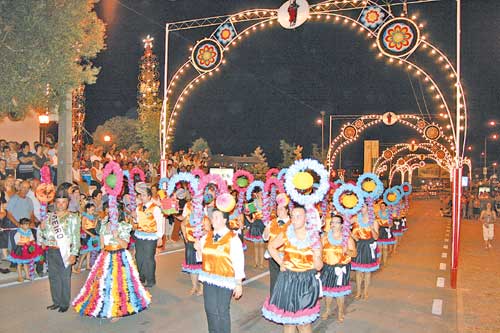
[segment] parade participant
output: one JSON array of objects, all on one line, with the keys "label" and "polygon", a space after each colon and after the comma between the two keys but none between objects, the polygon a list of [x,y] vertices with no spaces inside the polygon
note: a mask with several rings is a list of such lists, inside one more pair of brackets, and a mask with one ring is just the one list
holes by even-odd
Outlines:
[{"label": "parade participant", "polygon": [[204,305],[207,318],[209,333],[226,333],[231,332],[230,308],[231,296],[238,300],[242,295],[242,280],[245,276],[244,267],[244,255],[241,241],[235,233],[227,228],[227,213],[224,213],[216,208],[213,209],[211,221],[213,230],[211,230],[195,244],[199,256],[201,253],[202,269],[199,280],[203,282],[204,290]]},{"label": "parade participant", "polygon": [[[320,293],[320,283],[316,273],[323,268],[321,248],[313,249],[313,236],[310,231],[306,229],[306,212],[303,207],[297,206],[291,211],[291,223],[284,232],[280,234],[269,243],[268,249],[272,257],[280,266],[280,271],[272,295],[266,299],[261,312],[265,318],[274,322],[284,325],[284,333],[293,332],[297,329],[301,332],[312,333],[312,323],[319,317],[320,309],[319,297]],[[283,247],[283,257],[281,257],[278,248]]]},{"label": "parade participant", "polygon": [[99,239],[96,229],[98,220],[95,214],[96,206],[92,203],[87,203],[84,208],[84,213],[82,213],[81,222],[81,241],[80,256],[79,261],[77,267],[72,271],[75,273],[80,273],[82,265],[84,260],[86,260],[86,269],[90,270],[91,266],[91,262],[90,257],[92,252],[100,252]]},{"label": "parade participant", "polygon": [[389,246],[395,245],[396,241],[395,237],[392,235],[391,230],[390,214],[388,209],[386,203],[382,201],[379,205],[379,209],[376,213],[376,220],[378,224],[379,228],[379,236],[377,240],[377,243],[381,248],[382,255],[381,260],[381,264],[387,264],[389,250]]},{"label": "parade participant", "polygon": [[361,284],[364,280],[364,289],[363,298],[368,299],[368,292],[371,276],[371,272],[378,270],[379,266],[379,260],[377,257],[377,244],[376,240],[379,235],[379,229],[378,224],[373,221],[369,215],[367,205],[363,204],[360,213],[353,217],[352,237],[356,243],[357,255],[353,258],[351,263],[352,269],[357,271],[356,276],[356,283],[357,291],[355,297],[357,299],[361,298],[362,292]]},{"label": "parade participant", "polygon": [[122,215],[116,229],[112,229],[112,224],[108,219],[103,222],[99,230],[99,235],[103,250],[98,257],[88,276],[86,281],[78,295],[71,304],[79,315],[100,318],[110,318],[113,323],[121,317],[132,315],[144,310],[151,304],[151,295],[144,287],[140,280],[137,268],[132,256],[127,249],[132,227],[129,223],[123,221],[124,215]]},{"label": "parade participant", "polygon": [[392,207],[392,220],[393,224],[391,230],[392,234],[395,238],[396,240],[393,246],[392,253],[392,254],[396,254],[397,252],[397,248],[401,241],[403,233],[401,218],[400,209],[400,202]]},{"label": "parade participant", "polygon": [[17,264],[18,282],[23,282],[22,271],[24,268],[25,275],[25,279],[29,280],[33,278],[33,275],[29,273],[29,265],[32,265],[36,262],[38,262],[43,254],[43,250],[36,244],[34,236],[29,226],[31,221],[26,218],[22,218],[19,222],[20,226],[14,235],[15,248],[11,252],[7,259],[12,262]]},{"label": "parade participant", "polygon": [[48,272],[52,301],[54,303],[46,308],[52,310],[59,309],[59,312],[66,312],[70,304],[71,280],[71,265],[74,264],[80,248],[80,215],[68,212],[69,197],[67,191],[63,189],[59,189],[56,194],[55,199],[55,212],[48,214],[48,218],[40,224],[40,244],[47,247],[46,256],[48,264]]},{"label": "parade participant", "polygon": [[134,224],[135,231],[134,235],[136,239],[135,248],[136,252],[135,257],[139,272],[141,282],[145,284],[145,287],[150,288],[156,284],[156,279],[155,275],[156,265],[155,259],[156,247],[161,245],[163,233],[163,215],[160,208],[151,201],[152,197],[152,190],[144,183],[137,183],[136,189],[140,196],[142,204],[137,206],[136,212],[137,218]]},{"label": "parade participant", "polygon": [[264,261],[265,244],[262,236],[265,226],[262,220],[263,215],[262,210],[262,193],[258,188],[252,195],[254,200],[249,204],[254,206],[251,210],[256,210],[254,211],[249,211],[245,216],[246,219],[245,224],[247,230],[244,236],[244,239],[253,243],[254,247],[254,256],[255,262],[254,267],[264,268],[263,260]]},{"label": "parade participant", "polygon": [[[288,214],[288,207],[279,205],[277,208],[277,217],[271,220],[269,224],[265,229],[263,233],[263,239],[266,241],[272,242],[278,235],[286,231],[286,230],[290,224],[290,218]],[[273,291],[280,269],[280,265],[268,254],[268,261],[270,276],[270,295],[272,295]],[[283,255],[283,247],[279,247],[278,250],[281,258]]]},{"label": "parade participant", "polygon": [[[183,219],[181,225],[181,229],[185,243],[185,258],[182,267],[182,271],[190,275],[192,287],[189,293],[191,295],[195,295],[202,296],[202,288],[198,277],[201,270],[201,262],[197,259],[194,245],[196,240],[194,236],[195,223],[194,218],[194,214],[191,200],[188,200],[184,206],[182,215]],[[202,216],[205,220],[206,215]]]},{"label": "parade participant", "polygon": [[343,323],[344,315],[344,296],[351,294],[350,276],[351,268],[351,258],[357,255],[356,247],[352,237],[348,237],[347,248],[342,245],[343,238],[342,229],[344,221],[340,215],[336,215],[330,218],[330,230],[322,238],[323,251],[322,258],[324,263],[321,278],[323,289],[323,294],[325,298],[326,309],[321,316],[322,319],[327,319],[332,312],[333,297],[337,300],[338,316],[338,321]]}]

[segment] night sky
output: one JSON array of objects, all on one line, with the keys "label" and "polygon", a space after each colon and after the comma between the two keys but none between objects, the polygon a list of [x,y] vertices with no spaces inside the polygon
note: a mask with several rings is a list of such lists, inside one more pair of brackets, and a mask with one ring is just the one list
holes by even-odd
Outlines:
[{"label": "night sky", "polygon": [[[272,165],[280,162],[279,139],[303,145],[307,157],[313,143],[321,144],[321,128],[314,123],[322,109],[328,114],[379,114],[389,111],[400,113],[420,113],[406,71],[384,64],[370,47],[372,42],[346,26],[312,22],[307,22],[296,30],[288,31],[277,25],[254,34],[224,56],[228,63],[221,72],[193,91],[178,119],[174,149],[185,149],[198,137],[206,138],[213,152],[238,155],[251,153],[258,145],[262,146]],[[96,11],[107,25],[107,49],[98,56],[95,63],[102,68],[95,85],[87,86],[87,113],[86,126],[90,131],[114,115],[136,115],[138,63],[143,52],[142,39],[149,34],[155,38],[154,49],[163,70],[164,46],[164,24],[168,22],[234,13],[251,8],[278,8],[283,1],[201,0],[101,0]],[[468,142],[474,148],[472,158],[477,160],[483,147],[485,133],[494,133],[494,129],[487,129],[486,122],[493,119],[500,121],[499,67],[500,51],[500,13],[497,0],[463,0],[462,52],[462,79],[468,100],[470,128]],[[455,0],[442,0],[438,2],[409,6],[410,15],[417,14],[425,24],[424,30],[430,40],[451,58],[455,59]],[[169,70],[170,76],[189,55],[189,47],[213,31],[213,27],[172,33],[170,39]],[[380,139],[382,143],[406,142],[418,136],[404,127],[394,126],[388,131],[386,127],[376,127],[367,131],[361,139]],[[361,142],[346,149],[344,156],[347,166],[361,165],[362,161],[361,146]],[[488,146],[488,160],[500,162],[498,144],[490,142]],[[438,111],[436,103],[426,96],[430,114],[436,115]],[[334,137],[342,123],[336,122],[333,127]],[[325,127],[325,140],[328,140],[328,126]],[[395,14],[401,11],[399,6],[394,8]],[[308,1],[313,5],[321,1]]]}]

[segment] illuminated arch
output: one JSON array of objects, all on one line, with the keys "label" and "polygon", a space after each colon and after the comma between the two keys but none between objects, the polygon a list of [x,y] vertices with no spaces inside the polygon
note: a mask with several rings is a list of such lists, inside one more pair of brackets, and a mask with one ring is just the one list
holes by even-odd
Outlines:
[{"label": "illuminated arch", "polygon": [[[401,174],[401,178],[402,182],[407,180],[410,184],[412,181],[412,176],[413,170],[417,169],[426,165],[425,160],[431,160],[435,162],[440,167],[445,170],[449,172],[451,170],[446,166],[442,165],[442,160],[436,157],[432,152],[431,154],[410,154],[404,157],[399,158],[394,165],[391,166],[388,176],[389,186],[391,186],[394,175],[398,172]],[[408,178],[406,180],[405,175],[408,174]]]},{"label": "illuminated arch", "polygon": [[[338,154],[348,145],[356,141],[365,130],[376,125],[383,125],[387,118],[387,114],[382,115],[365,115],[360,117],[354,121],[343,125],[339,133],[332,141],[329,148],[327,158],[327,163],[330,168],[335,167],[335,161]],[[392,113],[392,122],[391,127],[395,124],[401,124],[419,133],[426,142],[443,147],[445,152],[454,151],[454,144],[452,138],[446,136],[441,126],[435,122],[430,123],[424,119],[418,116],[410,114],[405,114],[397,115]]]},{"label": "illuminated arch", "polygon": [[[279,26],[277,9],[250,9],[235,14],[169,23],[166,24],[166,39],[164,93],[164,98],[160,121],[160,143],[163,159],[170,148],[174,138],[176,118],[181,114],[183,104],[188,97],[190,92],[207,79],[216,76],[225,63],[224,55],[243,41],[248,36],[267,27]],[[464,130],[463,142],[458,143],[465,147],[465,142],[467,127],[467,110],[465,96],[461,83],[459,86],[459,97],[461,101],[460,128],[455,128],[455,123],[447,100],[453,100],[455,96],[454,78],[457,73],[452,63],[444,53],[427,40],[427,36],[421,33],[424,24],[417,22],[417,17],[413,16],[405,18],[418,29],[415,42],[415,48],[407,54],[399,56],[390,53],[380,47],[380,43],[372,42],[372,48],[379,49],[378,58],[386,57],[386,64],[403,67],[417,77],[422,77],[427,89],[434,94],[435,100],[439,102],[440,116],[447,121],[446,130],[449,134],[445,134],[449,145],[451,142],[456,130]],[[310,6],[308,21],[321,21],[326,23],[347,25],[363,34],[368,38],[376,40],[387,23],[397,19],[381,0],[362,1],[358,0],[329,0]],[[193,55],[176,70],[167,85],[168,75],[168,32],[210,26],[217,27],[209,37],[201,40],[189,50],[192,54],[202,41],[207,41],[213,52],[217,54],[214,65],[208,61],[203,67],[195,64]],[[431,76],[430,71],[437,68],[432,68],[427,71],[417,64],[414,54],[425,55],[435,59],[444,72]],[[384,14],[380,24],[375,24],[366,20],[367,13],[374,10]],[[433,77],[444,76],[452,79],[451,88],[440,87]],[[233,32],[225,35],[230,36],[226,43],[221,41],[218,34],[225,25]]]},{"label": "illuminated arch", "polygon": [[446,147],[437,142],[423,142],[421,143],[400,143],[386,149],[382,153],[373,165],[372,172],[380,175],[382,172],[387,171],[387,165],[392,163],[395,160],[410,153],[414,152],[418,155],[422,155],[422,151],[433,154],[440,160],[442,165],[446,167],[449,172],[451,172],[453,165],[453,157]]}]

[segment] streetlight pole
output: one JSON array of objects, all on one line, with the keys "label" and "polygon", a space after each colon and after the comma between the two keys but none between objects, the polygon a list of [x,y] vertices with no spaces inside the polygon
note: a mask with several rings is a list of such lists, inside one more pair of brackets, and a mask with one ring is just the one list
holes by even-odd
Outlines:
[{"label": "streetlight pole", "polygon": [[488,179],[487,178],[487,138],[489,137],[485,136],[484,143],[484,163],[483,172],[484,180]]}]

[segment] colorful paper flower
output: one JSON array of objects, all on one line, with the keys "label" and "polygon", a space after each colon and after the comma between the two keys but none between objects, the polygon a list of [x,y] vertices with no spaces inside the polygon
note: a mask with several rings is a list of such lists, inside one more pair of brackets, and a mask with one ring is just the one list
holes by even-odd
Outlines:
[{"label": "colorful paper flower", "polygon": [[[299,160],[289,167],[285,175],[285,190],[293,201],[305,206],[314,204],[321,201],[327,193],[329,189],[329,181],[328,172],[322,164],[315,160],[309,159],[302,159],[304,160]],[[320,177],[319,186],[312,194],[305,195],[298,192],[293,183],[296,174],[297,174],[306,170],[312,170]]]},{"label": "colorful paper flower", "polygon": [[363,12],[360,21],[367,27],[371,28],[375,28],[383,22],[385,15],[381,8],[372,6],[366,8]]},{"label": "colorful paper flower", "polygon": [[359,212],[364,202],[364,193],[359,187],[352,184],[347,183],[340,186],[335,192],[333,198],[333,202],[334,206],[339,213],[345,217],[352,216]]},{"label": "colorful paper flower", "polygon": [[[245,192],[248,185],[254,181],[254,176],[249,172],[245,170],[237,170],[233,175],[233,180],[232,178],[233,186],[232,184],[233,189],[234,189],[240,193],[241,192]],[[247,186],[243,186],[245,183],[239,180],[241,179],[246,179],[246,185]]]},{"label": "colorful paper flower", "polygon": [[214,46],[212,45],[205,45],[199,49],[197,56],[198,61],[200,65],[208,67],[214,63],[216,62],[218,53]]},{"label": "colorful paper flower", "polygon": [[177,174],[176,174],[169,180],[167,190],[167,194],[168,196],[172,196],[176,188],[177,183],[182,182],[186,182],[190,185],[191,193],[194,195],[198,189],[199,183],[198,179],[191,173],[187,172],[181,172]]},{"label": "colorful paper flower", "polygon": [[383,193],[384,189],[383,184],[379,177],[375,174],[371,173],[365,173],[359,177],[357,181],[357,186],[365,193],[365,197],[369,197],[373,199],[378,199]]},{"label": "colorful paper flower", "polygon": [[400,202],[402,195],[399,189],[395,186],[385,190],[383,198],[384,202],[389,206],[394,206],[398,204]]},{"label": "colorful paper flower", "polygon": [[384,37],[384,40],[388,49],[400,51],[410,46],[413,39],[413,34],[409,26],[402,24],[398,23],[388,29],[387,30]]}]

